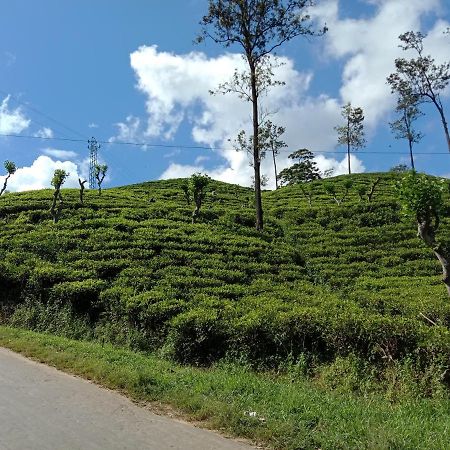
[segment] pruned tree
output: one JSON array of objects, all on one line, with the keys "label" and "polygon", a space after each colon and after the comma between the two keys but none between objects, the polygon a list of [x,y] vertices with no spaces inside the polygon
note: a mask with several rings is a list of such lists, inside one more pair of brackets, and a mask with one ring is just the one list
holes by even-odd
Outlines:
[{"label": "pruned tree", "polygon": [[310,150],[303,148],[291,153],[288,157],[296,162],[291,166],[282,170],[279,174],[280,183],[284,185],[289,185],[303,183],[319,179],[321,179],[321,173],[314,159],[314,155]]},{"label": "pruned tree", "polygon": [[107,173],[108,167],[107,165],[96,164],[94,167],[94,175],[97,181],[98,187],[98,192],[100,196],[101,194],[101,186]]},{"label": "pruned tree", "polygon": [[227,47],[235,45],[241,48],[248,71],[242,74],[236,72],[232,80],[218,88],[221,93],[233,92],[252,103],[252,151],[255,186],[256,227],[260,232],[263,228],[263,214],[261,190],[261,148],[259,140],[260,132],[260,95],[278,82],[274,81],[270,55],[286,42],[300,35],[312,36],[316,34],[323,34],[327,29],[317,32],[313,29],[311,17],[308,13],[308,8],[314,5],[313,0],[209,0],[208,14],[204,16],[201,22],[202,32],[198,39],[199,43],[206,38],[210,38],[215,42]]},{"label": "pruned tree", "polygon": [[399,184],[399,197],[406,211],[415,217],[418,231],[418,235],[429,248],[431,248],[442,267],[443,275],[442,280],[446,287],[447,291],[450,297],[450,270],[449,265],[450,259],[449,249],[441,242],[436,237],[436,233],[439,228],[441,215],[444,204],[442,194],[445,188],[445,183],[441,181],[423,174],[419,174],[415,171],[411,171],[403,178]]},{"label": "pruned tree", "polygon": [[85,184],[87,181],[88,180],[83,180],[82,182],[81,178],[78,178],[78,180],[80,188],[79,194],[80,202],[82,205],[84,202],[84,196]]},{"label": "pruned tree", "polygon": [[353,108],[350,102],[342,107],[341,115],[345,120],[345,125],[334,127],[338,134],[338,144],[347,146],[348,169],[348,173],[351,174],[351,152],[365,147],[366,143],[363,123],[365,118],[362,108],[358,107]]},{"label": "pruned tree", "polygon": [[188,206],[191,204],[191,194],[189,182],[188,180],[184,180],[181,185],[181,188],[184,195],[184,197]]},{"label": "pruned tree", "polygon": [[338,206],[341,206],[346,199],[350,191],[353,186],[353,181],[350,179],[346,179],[342,184],[343,190],[339,193],[335,183],[329,182],[324,183],[325,192],[331,196]]},{"label": "pruned tree", "polygon": [[378,177],[376,179],[371,182],[368,186],[361,185],[356,188],[358,195],[359,196],[361,201],[367,200],[367,202],[371,203],[373,197],[377,187],[381,180],[381,179],[382,178]]},{"label": "pruned tree", "polygon": [[300,183],[299,185],[302,192],[305,197],[307,198],[309,206],[312,206],[313,194],[313,190],[311,184],[305,183]]},{"label": "pruned tree", "polygon": [[403,58],[397,58],[395,61],[396,72],[391,74],[387,77],[387,81],[391,88],[392,92],[397,94],[401,98],[410,96],[414,98],[417,103],[430,103],[435,106],[439,114],[443,127],[449,151],[450,151],[450,137],[443,104],[441,99],[441,95],[449,84],[450,80],[450,61],[437,65],[431,55],[424,55],[424,50],[423,41],[426,36],[420,32],[409,31],[398,36],[401,42],[399,47],[405,51],[414,51],[418,57],[409,59]]},{"label": "pruned tree", "polygon": [[199,215],[203,202],[206,196],[206,189],[210,182],[210,177],[206,175],[200,173],[196,173],[191,176],[189,180],[189,189],[195,205],[195,208],[192,214],[192,224],[194,224],[196,220]]},{"label": "pruned tree", "polygon": [[17,169],[15,163],[11,161],[7,160],[4,163],[5,171],[6,169],[7,174],[5,177],[3,186],[0,192],[0,196],[6,191],[7,185],[8,182],[11,176],[15,173]]},{"label": "pruned tree", "polygon": [[[61,169],[56,169],[52,178],[51,183],[55,190],[53,196],[52,206],[50,210],[54,223],[58,222],[62,210],[63,204],[63,199],[60,191],[62,186],[66,180],[69,175],[65,170]],[[58,206],[56,205],[59,200]]]},{"label": "pruned tree", "polygon": [[408,142],[410,154],[411,170],[415,170],[413,151],[413,144],[420,142],[424,135],[420,132],[415,130],[413,124],[423,114],[418,107],[417,99],[414,95],[404,93],[398,100],[397,104],[396,111],[399,116],[397,120],[390,122],[391,131],[393,132],[396,139],[406,139]]}]

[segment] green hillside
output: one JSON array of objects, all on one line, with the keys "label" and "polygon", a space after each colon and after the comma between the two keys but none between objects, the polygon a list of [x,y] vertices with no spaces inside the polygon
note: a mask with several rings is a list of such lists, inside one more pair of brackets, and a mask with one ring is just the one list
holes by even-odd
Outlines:
[{"label": "green hillside", "polygon": [[[51,190],[10,194],[0,198],[0,296],[3,320],[18,326],[80,338],[95,338],[144,350],[157,350],[182,363],[209,364],[224,357],[249,363],[258,368],[281,368],[288,361],[294,365],[303,360],[306,372],[350,358],[356,358],[381,371],[398,362],[410,361],[423,378],[437,365],[446,366],[450,352],[450,303],[440,277],[440,267],[433,255],[417,237],[413,220],[404,216],[395,196],[395,185],[399,174],[363,174],[312,182],[311,206],[298,185],[264,193],[265,231],[261,235],[254,230],[253,194],[250,189],[213,181],[197,224],[191,225],[192,206],[187,206],[181,187],[182,180],[160,181],[104,190],[100,198],[95,191],[87,192],[84,204],[78,203],[78,190],[63,190],[64,206],[60,222],[53,224],[49,212],[52,194]],[[339,198],[349,177],[355,184],[340,207],[325,190],[326,183],[334,183]],[[358,196],[358,187],[369,187],[378,176],[380,180],[371,202]],[[445,218],[440,231],[443,238],[450,238],[450,222]]]}]

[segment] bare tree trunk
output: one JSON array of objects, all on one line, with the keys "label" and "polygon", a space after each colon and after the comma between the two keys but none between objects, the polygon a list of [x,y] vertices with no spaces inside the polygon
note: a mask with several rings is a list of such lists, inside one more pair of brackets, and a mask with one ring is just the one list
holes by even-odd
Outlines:
[{"label": "bare tree trunk", "polygon": [[379,177],[372,183],[370,190],[367,194],[367,198],[369,203],[370,203],[374,194],[375,190],[377,186],[381,180]]},{"label": "bare tree trunk", "polygon": [[443,107],[437,101],[433,100],[434,103],[437,108],[440,115],[444,130],[445,136],[446,136],[447,144],[449,152],[450,152],[450,136],[447,122],[445,116]]},{"label": "bare tree trunk", "polygon": [[260,162],[259,135],[258,105],[258,95],[256,83],[256,68],[251,59],[248,59],[250,68],[251,78],[252,103],[253,109],[253,157],[255,184],[255,198],[256,220],[256,228],[259,232],[263,230],[263,213],[262,204],[261,185]]},{"label": "bare tree trunk", "polygon": [[273,157],[274,166],[275,176],[276,189],[278,189],[278,178],[276,162],[276,157],[274,149],[272,149]]},{"label": "bare tree trunk", "polygon": [[80,189],[79,196],[81,204],[83,204],[83,197],[85,186],[85,182],[86,184],[87,180],[81,181],[80,177],[78,180],[79,181]]},{"label": "bare tree trunk", "polygon": [[351,173],[351,164],[350,153],[351,155],[350,148],[350,143],[348,143],[347,145],[347,149],[348,165],[348,172],[350,176]]},{"label": "bare tree trunk", "polygon": [[[53,218],[54,223],[57,223],[62,210],[63,205],[63,201],[62,196],[59,189],[55,190],[55,191],[53,195],[53,199],[51,209],[50,211]],[[57,208],[56,209],[56,204],[57,200],[59,200],[59,204]]]},{"label": "bare tree trunk", "polygon": [[432,248],[435,255],[442,266],[443,276],[442,280],[446,287],[448,295],[450,296],[450,269],[449,258],[445,250],[442,245],[436,242],[435,235],[436,229],[433,225],[430,218],[427,218],[422,220],[418,219],[418,235],[425,243],[428,247]]},{"label": "bare tree trunk", "polygon": [[416,170],[415,169],[413,154],[413,143],[411,139],[408,139],[409,145],[410,154],[411,166],[412,170]]},{"label": "bare tree trunk", "polygon": [[11,175],[12,174],[8,174],[6,178],[5,179],[3,187],[0,192],[0,196],[4,193],[7,187],[7,183]]}]

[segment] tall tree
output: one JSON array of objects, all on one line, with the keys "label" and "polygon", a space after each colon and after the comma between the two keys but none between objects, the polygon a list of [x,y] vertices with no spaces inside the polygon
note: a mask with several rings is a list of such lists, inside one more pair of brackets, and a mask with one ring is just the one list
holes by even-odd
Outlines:
[{"label": "tall tree", "polygon": [[[54,221],[54,224],[58,222],[62,210],[63,204],[63,199],[60,191],[62,186],[69,175],[65,170],[61,169],[56,169],[52,178],[51,183],[55,190],[53,195],[53,199],[52,204],[50,211]],[[58,207],[56,207],[58,199],[59,201]]]},{"label": "tall tree", "polygon": [[0,192],[0,196],[5,192],[9,178],[17,171],[16,166],[14,162],[8,160],[4,162],[4,166],[7,173],[7,174],[4,180],[4,184]]},{"label": "tall tree", "polygon": [[347,146],[348,169],[349,174],[351,174],[351,160],[350,156],[352,151],[358,150],[364,147],[366,145],[363,121],[364,123],[364,116],[362,108],[358,107],[353,108],[350,102],[342,107],[341,115],[345,120],[345,125],[334,127],[338,134],[338,144]]},{"label": "tall tree", "polygon": [[296,163],[280,172],[279,177],[280,180],[283,185],[289,185],[303,183],[319,179],[321,179],[321,173],[314,159],[314,155],[309,149],[300,149],[290,154],[289,158],[297,162]]},{"label": "tall tree", "polygon": [[444,109],[441,99],[441,95],[448,85],[450,81],[450,61],[438,65],[430,55],[424,55],[424,51],[423,42],[425,35],[419,32],[410,31],[398,36],[402,43],[398,46],[405,51],[414,51],[418,57],[409,59],[403,58],[397,58],[395,61],[396,72],[388,76],[387,81],[390,86],[393,93],[397,93],[401,97],[410,95],[414,97],[418,103],[432,103],[436,108],[439,114],[443,127],[449,151],[450,151],[450,137]]},{"label": "tall tree", "polygon": [[444,207],[444,203],[442,194],[445,187],[444,183],[437,180],[424,174],[418,174],[414,171],[410,171],[402,180],[399,186],[399,196],[406,210],[413,215],[414,215],[417,223],[418,235],[429,248],[431,248],[442,267],[443,275],[442,280],[446,287],[448,295],[450,296],[450,255],[448,246],[446,246],[436,238],[436,233],[440,225],[442,211]]},{"label": "tall tree", "polygon": [[397,120],[390,122],[391,129],[396,139],[407,139],[409,146],[411,166],[412,170],[415,170],[413,151],[413,147],[414,143],[419,143],[423,136],[421,132],[415,130],[413,124],[422,114],[418,107],[416,97],[409,94],[402,97],[399,97],[396,110],[399,116]]},{"label": "tall tree", "polygon": [[313,0],[209,0],[208,14],[204,16],[201,22],[202,32],[198,39],[199,43],[207,37],[227,48],[235,44],[242,49],[244,58],[247,64],[248,73],[241,76],[237,73],[229,84],[223,86],[222,92],[235,92],[245,98],[252,103],[253,152],[253,163],[255,182],[255,194],[256,226],[257,230],[263,230],[263,213],[261,193],[261,148],[259,142],[260,116],[260,94],[274,84],[273,80],[269,55],[286,42],[300,35],[310,36],[325,33],[325,28],[317,33],[313,30],[311,18],[306,10],[314,4]]},{"label": "tall tree", "polygon": [[96,164],[94,168],[94,174],[97,181],[98,187],[98,192],[100,196],[101,194],[101,188],[102,182],[103,182],[106,175],[107,169],[108,171],[108,166],[106,165]]}]

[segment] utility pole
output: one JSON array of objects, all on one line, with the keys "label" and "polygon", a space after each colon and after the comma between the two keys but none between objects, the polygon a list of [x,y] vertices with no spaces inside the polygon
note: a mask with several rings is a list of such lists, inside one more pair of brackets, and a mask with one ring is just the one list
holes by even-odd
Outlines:
[{"label": "utility pole", "polygon": [[88,147],[90,154],[89,178],[89,189],[95,189],[96,185],[95,168],[98,162],[98,152],[100,145],[93,136],[92,139],[88,141]]}]

